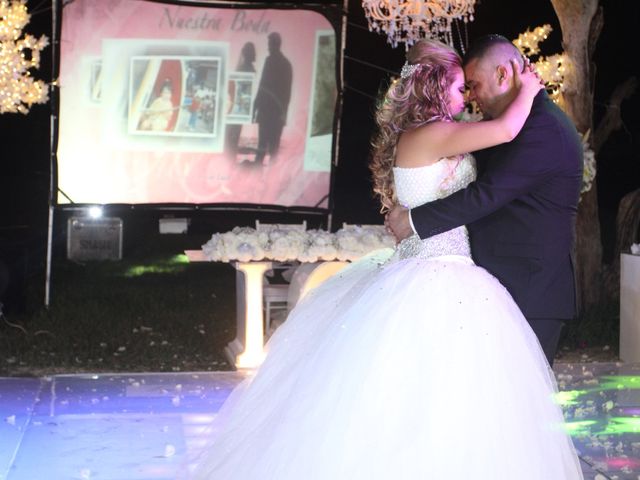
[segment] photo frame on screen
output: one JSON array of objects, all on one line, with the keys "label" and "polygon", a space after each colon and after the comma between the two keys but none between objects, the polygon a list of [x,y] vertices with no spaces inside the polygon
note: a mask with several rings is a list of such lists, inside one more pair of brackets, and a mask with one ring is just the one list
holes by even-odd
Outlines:
[{"label": "photo frame on screen", "polygon": [[137,56],[133,56],[130,61],[128,125],[130,134],[194,137],[217,137],[220,109],[216,106],[224,99],[221,94],[221,57]]},{"label": "photo frame on screen", "polygon": [[94,103],[100,103],[101,99],[102,67],[102,61],[100,57],[95,57],[90,60],[89,70],[89,99]]},{"label": "photo frame on screen", "polygon": [[254,101],[256,89],[256,74],[248,72],[231,72],[229,75],[228,85],[229,99],[229,104],[227,109],[226,124],[248,124],[252,122]]},{"label": "photo frame on screen", "polygon": [[314,55],[310,110],[307,127],[307,137],[305,146],[304,165],[305,171],[331,171],[331,146],[333,139],[333,131],[334,115],[338,93],[334,67],[336,59],[336,41],[335,32],[331,30],[321,30],[316,32]]}]

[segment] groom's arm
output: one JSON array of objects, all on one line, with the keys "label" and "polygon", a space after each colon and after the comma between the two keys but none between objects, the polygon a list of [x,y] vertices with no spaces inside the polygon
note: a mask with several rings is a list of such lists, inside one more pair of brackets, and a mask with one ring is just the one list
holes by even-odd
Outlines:
[{"label": "groom's arm", "polygon": [[431,202],[410,210],[410,219],[414,229],[420,238],[426,238],[475,221],[492,213],[522,195],[533,190],[554,173],[552,148],[562,149],[561,144],[550,147],[549,140],[558,137],[557,127],[551,125],[531,131],[526,135],[521,135],[511,143],[500,147],[500,158],[492,160],[480,177],[465,188],[445,198]]}]

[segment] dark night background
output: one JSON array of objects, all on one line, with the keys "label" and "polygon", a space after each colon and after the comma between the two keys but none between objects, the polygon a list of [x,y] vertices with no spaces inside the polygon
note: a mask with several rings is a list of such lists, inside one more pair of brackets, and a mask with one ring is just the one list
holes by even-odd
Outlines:
[{"label": "dark night background", "polygon": [[[10,266],[11,274],[10,296],[18,297],[27,283],[44,281],[50,174],[50,126],[51,104],[33,106],[29,114],[0,114],[2,153],[0,164],[0,254]],[[338,165],[334,179],[334,228],[344,221],[351,223],[381,223],[378,207],[371,194],[367,165],[369,145],[373,127],[372,115],[376,95],[389,79],[386,70],[398,71],[404,61],[404,46],[392,49],[381,35],[368,32],[360,0],[350,0],[344,66],[344,95]],[[625,129],[613,133],[598,156],[598,193],[606,260],[611,258],[617,207],[621,196],[640,187],[640,159],[637,149],[640,138],[640,92],[621,106]],[[640,2],[629,0],[602,0],[605,22],[595,53],[597,68],[595,99],[595,122],[596,126],[613,88],[633,74],[639,77],[637,27],[640,23]],[[475,21],[468,25],[469,40],[486,33],[500,33],[512,39],[527,29],[549,23],[554,29],[549,39],[541,44],[543,54],[550,55],[561,51],[559,23],[549,0],[518,2],[511,0],[482,0],[476,4]],[[150,208],[110,207],[106,213],[122,217],[125,223],[124,256],[133,243],[145,241],[147,231],[157,232],[159,219],[165,212]],[[256,213],[181,211],[179,216],[190,216],[192,220],[190,232],[209,233],[229,229],[235,225],[253,223]],[[52,18],[51,0],[30,0],[26,3],[33,18],[25,31],[37,36],[44,34],[51,38]],[[56,209],[53,241],[55,255],[64,258],[66,242],[65,231],[67,213]],[[33,76],[47,81],[51,80],[53,46],[45,48],[41,67]],[[198,248],[186,236],[184,248]],[[294,2],[299,6],[308,2]]]}]

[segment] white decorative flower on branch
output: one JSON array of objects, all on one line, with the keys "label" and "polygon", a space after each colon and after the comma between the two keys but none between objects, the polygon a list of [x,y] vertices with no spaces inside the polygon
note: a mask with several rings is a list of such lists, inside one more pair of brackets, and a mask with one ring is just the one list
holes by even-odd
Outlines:
[{"label": "white decorative flower on branch", "polygon": [[48,99],[47,85],[41,80],[34,80],[31,76],[30,70],[39,68],[40,62],[40,53],[48,44],[48,38],[43,35],[39,39],[27,34],[22,38],[24,27],[28,24],[30,17],[28,13],[25,0],[0,0],[0,113],[28,113],[30,107],[35,103],[45,103]]},{"label": "white decorative flower on branch", "polygon": [[581,194],[588,192],[591,188],[596,175],[596,165],[595,152],[590,147],[588,140],[590,135],[590,131],[588,131],[582,136],[583,156],[583,179],[581,191]]},{"label": "white decorative flower on branch", "polygon": [[562,93],[564,90],[563,82],[567,71],[569,67],[569,57],[564,53],[556,54],[546,57],[540,55],[539,43],[546,39],[553,28],[547,24],[536,28],[533,31],[529,30],[519,35],[517,39],[513,41],[514,45],[520,50],[522,54],[528,57],[533,56],[537,56],[534,66],[544,82],[546,88],[554,102],[558,103],[562,103]]}]

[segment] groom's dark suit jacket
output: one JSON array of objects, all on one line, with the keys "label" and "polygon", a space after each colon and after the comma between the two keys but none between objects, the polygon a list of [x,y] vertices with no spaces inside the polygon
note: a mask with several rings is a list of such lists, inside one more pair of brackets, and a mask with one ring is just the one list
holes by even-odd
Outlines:
[{"label": "groom's dark suit jacket", "polygon": [[475,262],[489,271],[507,288],[527,318],[547,318],[568,319],[576,316],[576,298],[573,255],[575,239],[575,222],[583,169],[583,152],[581,141],[571,120],[553,103],[545,92],[541,91],[534,100],[531,112],[522,130],[513,141],[474,153],[478,167],[478,178],[467,187],[445,198],[414,208],[410,214],[416,231],[421,238],[426,238],[461,225],[467,225],[470,234],[472,253]]}]

